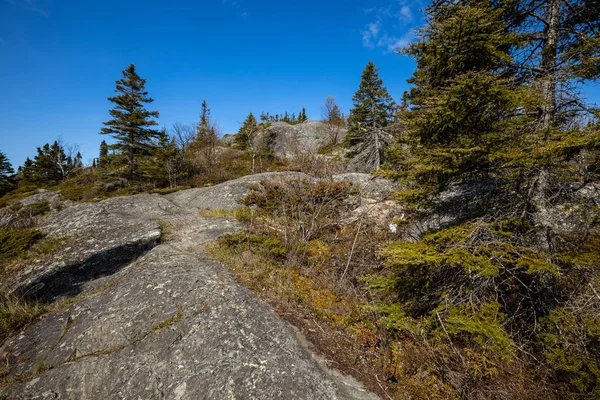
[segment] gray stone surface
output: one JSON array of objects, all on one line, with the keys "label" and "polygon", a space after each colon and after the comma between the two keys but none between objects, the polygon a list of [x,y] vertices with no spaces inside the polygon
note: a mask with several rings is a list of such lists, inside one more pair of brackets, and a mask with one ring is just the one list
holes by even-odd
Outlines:
[{"label": "gray stone surface", "polygon": [[[100,254],[109,249],[130,245],[146,238],[149,251],[136,253],[135,257],[115,270],[112,258],[87,269],[101,268],[110,263],[110,272],[99,278],[86,274],[88,289],[20,334],[8,339],[0,348],[0,364],[9,371],[0,387],[0,398],[21,399],[377,399],[357,382],[329,369],[312,354],[294,328],[279,319],[271,309],[251,292],[233,282],[225,268],[209,258],[203,245],[224,233],[237,231],[240,227],[236,221],[202,218],[197,211],[209,205],[220,208],[234,207],[235,200],[247,190],[248,186],[269,176],[262,174],[209,188],[188,190],[163,197],[156,195],[140,195],[75,206],[47,221],[43,228],[54,235],[74,233],[85,242],[92,239],[86,259],[95,251]],[[161,231],[156,219],[166,221],[171,232],[165,242],[156,242]],[[39,289],[39,295],[50,289],[47,285]],[[224,200],[218,204],[219,192]]]},{"label": "gray stone surface", "polygon": [[34,262],[14,274],[9,282],[3,282],[14,292],[46,302],[51,302],[61,297],[69,297],[86,291],[89,282],[113,273],[158,243],[161,236],[161,225],[156,221],[175,215],[184,215],[190,212],[175,205],[157,194],[144,194],[133,196],[113,198],[102,202],[82,204],[65,209],[47,219],[39,228],[51,237],[65,239],[66,245],[51,258]]},{"label": "gray stone surface", "polygon": [[[296,157],[300,154],[311,153],[316,153],[323,146],[330,144],[331,140],[331,133],[326,124],[319,121],[310,120],[299,124],[291,125],[284,122],[275,122],[256,138],[258,147],[271,152],[278,157],[292,159]],[[344,128],[338,135],[338,141],[342,141],[346,133]]]},{"label": "gray stone surface", "polygon": [[238,200],[246,196],[251,191],[251,187],[267,179],[278,179],[282,180],[291,179],[305,179],[314,180],[314,178],[306,174],[299,172],[267,172],[258,174],[250,175],[209,187],[188,189],[166,195],[166,198],[178,206],[187,207],[194,207],[202,209],[232,209],[239,206]]}]

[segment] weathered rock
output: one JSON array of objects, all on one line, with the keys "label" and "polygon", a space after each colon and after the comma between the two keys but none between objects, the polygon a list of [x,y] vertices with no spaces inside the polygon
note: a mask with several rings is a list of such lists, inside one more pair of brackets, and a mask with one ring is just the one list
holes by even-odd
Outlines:
[{"label": "weathered rock", "polygon": [[114,273],[137,257],[157,244],[161,236],[161,225],[155,221],[175,215],[182,215],[188,212],[156,194],[143,194],[134,196],[113,198],[101,202],[82,204],[68,208],[49,218],[40,226],[41,230],[56,238],[65,238],[67,246],[49,259],[33,263],[15,273],[10,282],[6,282],[14,292],[48,302],[54,301],[58,297],[72,296],[85,291],[89,282]]},{"label": "weathered rock", "polygon": [[215,208],[224,209],[232,209],[239,206],[238,200],[246,196],[251,191],[251,187],[259,183],[263,180],[270,180],[277,179],[281,180],[292,179],[303,179],[314,180],[315,178],[300,172],[268,172],[258,174],[250,175],[209,187],[189,189],[169,194],[165,197],[175,204],[184,207],[194,207],[204,209],[211,209]]},{"label": "weathered rock", "polygon": [[[98,253],[147,238],[152,249],[131,262],[118,263],[120,267],[99,279],[89,273],[81,284],[96,288],[47,316],[21,334],[11,338],[0,347],[0,365],[9,369],[0,390],[0,396],[9,399],[253,399],[377,399],[356,382],[331,371],[316,361],[292,327],[278,318],[274,312],[251,292],[233,282],[225,268],[207,256],[202,245],[224,233],[238,231],[238,222],[200,217],[197,208],[231,208],[250,185],[268,177],[302,177],[304,174],[286,174],[262,174],[203,189],[193,189],[169,195],[169,199],[156,195],[139,195],[72,207],[46,222],[42,228],[53,235],[75,234],[78,241],[95,240],[89,245]],[[156,244],[160,231],[155,219],[167,221],[171,232],[165,243]],[[114,270],[113,259],[106,259],[103,264]],[[47,285],[40,289],[40,296],[53,289]]]},{"label": "weathered rock", "polygon": [[226,134],[221,137],[220,141],[223,145],[231,147],[232,146],[233,146],[235,138],[235,134]]},{"label": "weathered rock", "polygon": [[22,199],[13,202],[8,206],[0,209],[0,228],[27,228],[36,225],[42,219],[41,210],[39,206],[45,203],[46,208],[45,212],[55,213],[72,205],[72,201],[69,200],[63,201],[60,191],[53,191],[42,189],[38,189],[37,193]]},{"label": "weathered rock", "polygon": [[[298,157],[299,154],[311,153],[316,154],[321,147],[330,144],[331,140],[331,133],[326,124],[318,121],[307,121],[303,123],[294,125],[283,122],[275,122],[267,129],[262,132],[256,139],[258,146],[278,157],[292,159]],[[341,141],[345,135],[345,130],[338,134],[338,140]]]},{"label": "weathered rock", "polygon": [[64,208],[73,204],[69,201],[63,202],[60,191],[54,191],[42,189],[38,189],[38,193],[21,200],[18,202],[23,206],[29,206],[36,203],[46,202],[50,205],[50,210],[55,211],[59,211]]}]

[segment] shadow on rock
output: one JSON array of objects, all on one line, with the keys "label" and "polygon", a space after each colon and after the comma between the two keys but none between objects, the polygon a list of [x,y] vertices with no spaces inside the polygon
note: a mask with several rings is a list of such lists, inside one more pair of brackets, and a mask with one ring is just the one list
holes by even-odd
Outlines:
[{"label": "shadow on rock", "polygon": [[29,284],[18,289],[17,293],[25,298],[32,299],[48,304],[62,297],[73,297],[79,295],[85,288],[84,283],[114,274],[156,245],[156,241],[147,241],[143,240],[111,248],[101,252],[95,253],[84,261],[57,268],[38,278]]}]

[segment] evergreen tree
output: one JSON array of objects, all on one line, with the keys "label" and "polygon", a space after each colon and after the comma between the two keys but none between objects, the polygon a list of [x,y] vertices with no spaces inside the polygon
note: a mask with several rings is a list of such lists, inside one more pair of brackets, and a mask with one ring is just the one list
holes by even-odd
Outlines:
[{"label": "evergreen tree", "polygon": [[210,110],[207,105],[206,101],[203,101],[201,110],[200,119],[197,128],[197,134],[193,148],[201,154],[205,162],[210,166],[212,166],[216,160],[216,145],[218,140],[217,129],[215,125],[210,118]]},{"label": "evergreen tree", "polygon": [[446,186],[451,179],[465,173],[489,169],[497,151],[506,151],[506,141],[511,135],[511,126],[527,127],[527,114],[515,112],[520,106],[526,104],[528,100],[525,92],[502,76],[502,66],[510,61],[509,48],[517,42],[515,35],[507,35],[504,23],[500,19],[501,11],[492,9],[488,2],[457,2],[437,2],[428,8],[429,21],[426,27],[419,31],[418,40],[403,51],[417,60],[417,68],[409,82],[414,86],[404,97],[400,113],[400,144],[392,151],[396,168],[405,179],[410,179],[415,191],[410,194],[415,198],[432,197]]},{"label": "evergreen tree", "polygon": [[23,178],[30,182],[38,182],[51,185],[56,184],[80,170],[83,166],[81,159],[81,154],[78,152],[75,158],[66,155],[64,148],[56,141],[51,145],[47,143],[40,148],[37,148],[37,154],[33,161],[27,158],[22,170]]},{"label": "evergreen tree", "polygon": [[148,157],[144,157],[140,162],[141,170],[144,174],[146,178],[154,182],[156,186],[166,186],[173,187],[177,186],[178,180],[185,176],[182,157],[174,139],[168,134],[166,129],[162,129],[158,134]]},{"label": "evergreen tree", "polygon": [[392,136],[390,130],[390,124],[394,115],[395,104],[383,85],[383,81],[379,77],[378,70],[372,62],[368,62],[362,74],[361,81],[359,87],[353,98],[354,108],[350,110],[348,134],[346,138],[346,146],[351,148],[350,157],[359,157],[366,166],[374,169],[378,169],[383,160],[385,150],[392,142]]},{"label": "evergreen tree", "polygon": [[159,132],[150,128],[158,123],[152,118],[158,118],[158,111],[149,111],[144,108],[143,103],[151,103],[153,99],[148,97],[148,93],[145,89],[146,80],[138,75],[132,63],[122,72],[124,77],[116,81],[116,87],[115,92],[119,94],[108,99],[115,104],[115,108],[109,111],[113,119],[103,123],[106,127],[101,129],[101,134],[109,134],[118,141],[108,147],[125,156],[123,160],[127,168],[127,177],[132,180],[137,172],[137,157],[146,155],[153,142],[158,137]]},{"label": "evergreen tree", "polygon": [[305,107],[304,109],[303,107],[298,117],[298,123],[302,123],[308,120],[306,113]]},{"label": "evergreen tree", "polygon": [[0,196],[4,195],[14,187],[11,177],[14,173],[14,169],[8,159],[4,153],[0,152]]},{"label": "evergreen tree", "polygon": [[100,145],[99,156],[98,160],[97,167],[105,169],[107,169],[109,165],[109,149],[107,143],[103,140]]},{"label": "evergreen tree", "polygon": [[240,128],[235,138],[234,142],[237,148],[244,150],[248,150],[252,148],[255,137],[258,131],[258,124],[253,114],[250,113]]}]

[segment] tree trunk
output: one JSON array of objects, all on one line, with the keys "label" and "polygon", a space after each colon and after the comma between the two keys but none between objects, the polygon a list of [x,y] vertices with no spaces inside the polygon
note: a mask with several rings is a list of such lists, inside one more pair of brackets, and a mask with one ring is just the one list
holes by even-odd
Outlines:
[{"label": "tree trunk", "polygon": [[[556,107],[557,75],[557,51],[560,17],[560,0],[548,0],[546,9],[545,22],[546,26],[544,32],[545,42],[542,50],[541,67],[542,71],[541,82],[541,92],[544,102],[540,118],[541,127],[545,140],[549,139],[554,122]],[[539,245],[547,251],[552,251],[553,247],[552,241],[553,233],[551,226],[551,220],[550,205],[548,199],[548,193],[550,185],[550,172],[548,166],[542,165],[533,183],[534,187],[530,201],[534,209],[534,221],[539,228]]]},{"label": "tree trunk", "polygon": [[542,95],[545,101],[542,112],[541,120],[546,138],[553,123],[556,107],[557,65],[557,51],[558,37],[560,18],[560,0],[548,0],[545,19],[546,25],[544,32],[545,42],[542,52],[541,67],[542,71],[541,84]]}]

